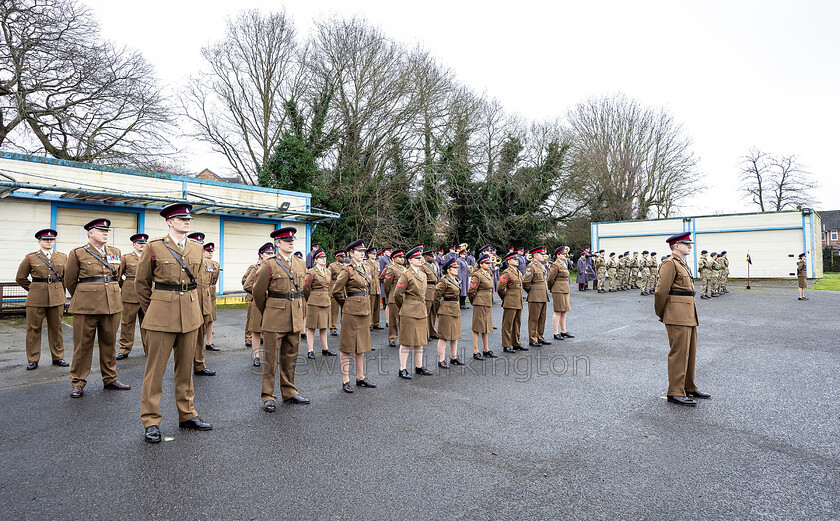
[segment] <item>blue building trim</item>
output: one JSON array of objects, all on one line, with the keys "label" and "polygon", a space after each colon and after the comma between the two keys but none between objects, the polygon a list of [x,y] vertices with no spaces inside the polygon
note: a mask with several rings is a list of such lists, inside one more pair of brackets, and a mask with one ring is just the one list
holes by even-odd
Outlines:
[{"label": "blue building trim", "polygon": [[693,239],[695,242],[695,248],[692,249],[693,254],[694,276],[697,277],[698,275],[698,260],[697,245],[696,220],[692,219],[692,223],[691,230]]},{"label": "blue building trim", "polygon": [[821,252],[815,252],[814,225],[814,213],[812,212],[809,216],[810,233],[811,247],[811,255],[808,256],[811,260],[811,277],[814,278],[816,277],[816,273],[815,269],[816,265],[816,255],[821,254]]},{"label": "blue building trim", "polygon": [[217,295],[220,295],[224,293],[224,270],[223,272],[224,264],[224,244],[225,232],[224,228],[225,218],[223,217],[219,219],[219,228],[220,232],[219,241],[219,262],[221,270],[219,276],[219,282],[217,285]]},{"label": "blue building trim", "polygon": [[802,226],[803,246],[803,250],[801,250],[807,254],[810,258],[810,256],[807,251],[807,234],[805,220],[805,214],[803,211],[802,216]]}]

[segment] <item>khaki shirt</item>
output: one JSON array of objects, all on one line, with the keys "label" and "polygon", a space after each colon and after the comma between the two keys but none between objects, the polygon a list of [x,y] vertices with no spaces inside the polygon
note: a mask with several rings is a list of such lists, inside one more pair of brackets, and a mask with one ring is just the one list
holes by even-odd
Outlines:
[{"label": "khaki shirt", "polygon": [[551,289],[551,293],[564,294],[570,293],[569,280],[569,273],[568,268],[565,262],[556,261],[551,264],[547,281]]},{"label": "khaki shirt", "polygon": [[[359,316],[369,316],[371,313],[370,300],[369,296],[371,289],[371,276],[368,269],[364,264],[360,267],[351,263],[339,271],[337,279],[333,284],[332,295],[342,308],[342,313]],[[349,295],[358,292],[366,292],[366,295]]]},{"label": "khaki shirt", "polygon": [[33,282],[29,278],[57,278],[55,273],[47,266],[47,261],[58,274],[58,278],[63,278],[67,258],[65,254],[53,251],[49,260],[43,251],[39,251],[27,254],[19,266],[16,276],[16,283],[28,292],[25,305],[29,307],[52,307],[65,304],[66,300],[64,283],[60,280],[55,282]]},{"label": "khaki shirt", "polygon": [[413,268],[409,267],[403,271],[399,278],[393,295],[396,303],[400,308],[399,316],[413,318],[423,318],[427,317],[425,301],[426,289],[427,283],[425,274],[421,271],[418,274]]},{"label": "khaki shirt", "polygon": [[533,262],[527,266],[523,280],[523,288],[528,294],[527,302],[533,302],[537,303],[548,302],[548,295],[549,291],[547,281],[547,275],[545,267],[541,263]]},{"label": "khaki shirt", "polygon": [[[145,312],[142,328],[147,330],[177,333],[185,333],[198,329],[203,322],[199,301],[198,289],[175,291],[154,288],[155,283],[178,285],[191,283],[190,278],[175,257],[177,254],[195,278],[201,267],[203,249],[195,241],[189,240],[185,241],[184,253],[180,253],[174,240],[168,235],[163,238],[150,241],[144,250],[137,268],[135,287],[141,307]],[[174,255],[166,246],[174,250]]]},{"label": "khaki shirt", "polygon": [[698,326],[698,321],[694,296],[686,295],[672,295],[671,291],[679,291],[694,292],[693,277],[687,268],[673,256],[662,263],[659,272],[660,280],[655,292],[655,313],[664,324],[671,325]]},{"label": "khaki shirt", "polygon": [[135,287],[135,281],[137,268],[140,258],[135,251],[122,256],[122,280],[122,299],[123,303],[139,303]]},{"label": "khaki shirt", "polygon": [[[294,293],[302,291],[306,272],[305,261],[292,255],[290,264],[278,256],[262,262],[256,274],[252,276],[254,280],[252,289],[255,304],[262,314],[262,323],[261,328],[263,332],[297,333],[303,329],[303,310],[304,300],[302,296],[292,300],[285,298],[269,297],[268,292],[287,293]],[[285,270],[281,267],[280,262],[288,269],[294,280],[294,284]]]},{"label": "khaki shirt", "polygon": [[[85,246],[76,248],[69,253],[65,267],[65,284],[71,296],[70,313],[87,314],[116,314],[123,310],[120,287],[122,266],[120,249],[106,245],[104,257],[89,243]],[[111,282],[96,282],[80,283],[79,280],[90,277],[107,277],[112,278]],[[107,267],[93,256],[88,250],[97,254],[111,266],[113,270]]]},{"label": "khaki shirt", "polygon": [[493,282],[490,274],[481,269],[477,269],[472,273],[467,291],[467,295],[473,305],[482,306],[492,306]]},{"label": "khaki shirt", "polygon": [[502,307],[508,309],[522,309],[522,294],[523,282],[521,273],[517,268],[509,267],[501,273],[498,284],[497,291],[503,301]]}]

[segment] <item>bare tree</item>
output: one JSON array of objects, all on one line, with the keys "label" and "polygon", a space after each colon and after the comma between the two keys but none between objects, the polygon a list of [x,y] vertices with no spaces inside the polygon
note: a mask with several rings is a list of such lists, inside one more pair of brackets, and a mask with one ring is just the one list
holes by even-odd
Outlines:
[{"label": "bare tree", "polygon": [[45,152],[55,158],[143,167],[153,158],[173,154],[174,150],[165,136],[171,122],[167,100],[158,86],[153,69],[139,53],[101,40],[99,26],[88,9],[74,0],[4,0],[0,5],[0,25],[3,39],[0,51],[0,143],[4,143],[19,125],[24,124],[30,132],[17,134],[14,146],[30,153]]},{"label": "bare tree", "polygon": [[248,10],[229,20],[223,40],[202,49],[202,55],[210,68],[191,79],[181,99],[184,114],[192,123],[195,130],[190,136],[210,144],[214,151],[223,154],[235,172],[247,183],[256,184],[258,180],[258,169],[267,160],[283,133],[286,117],[285,102],[297,98],[303,87],[300,63],[304,58],[297,46],[294,25],[284,11],[263,15],[257,10]]},{"label": "bare tree", "polygon": [[799,165],[795,155],[781,155],[764,152],[752,147],[742,159],[740,163],[741,190],[746,198],[758,207],[761,212],[800,208],[813,202],[813,191],[816,187],[816,181],[811,173]]}]

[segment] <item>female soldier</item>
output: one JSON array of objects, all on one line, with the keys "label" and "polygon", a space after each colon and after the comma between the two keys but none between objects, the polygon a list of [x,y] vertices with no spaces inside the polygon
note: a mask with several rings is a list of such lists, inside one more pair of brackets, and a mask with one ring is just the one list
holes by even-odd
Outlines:
[{"label": "female soldier", "polygon": [[568,266],[566,262],[566,251],[564,247],[560,247],[555,250],[556,259],[550,268],[547,283],[552,295],[554,313],[552,321],[555,339],[562,340],[564,337],[569,338],[573,338],[574,336],[566,332],[566,312],[570,311],[570,297],[569,276]]},{"label": "female soldier", "polygon": [[398,249],[393,251],[391,258],[391,263],[387,264],[380,274],[387,297],[387,307],[386,305],[389,347],[396,347],[396,342],[398,338],[399,328],[399,305],[395,303],[394,296],[398,279],[405,269],[403,265],[405,261],[405,256],[402,249]]},{"label": "female soldier", "polygon": [[458,276],[458,266],[455,259],[451,259],[443,264],[440,280],[435,287],[433,300],[436,305],[443,299],[438,309],[438,347],[439,367],[444,368],[448,367],[445,356],[445,349],[448,341],[450,349],[450,365],[465,365],[458,357],[458,341],[461,337],[461,315],[459,301],[461,286]]},{"label": "female soldier", "polygon": [[799,254],[799,260],[797,264],[797,269],[798,287],[799,295],[798,300],[810,300],[804,296],[804,290],[807,284],[806,282],[807,272],[806,253]]},{"label": "female soldier", "polygon": [[[252,299],[248,304],[248,310],[246,322],[246,330],[251,332],[252,336],[252,344],[253,366],[261,366],[260,355],[262,314]],[[275,256],[274,245],[269,242],[260,247],[258,251],[261,259],[251,268],[244,285],[245,291],[250,295],[252,295],[253,288],[259,268],[262,264]]]},{"label": "female soldier", "polygon": [[[488,334],[493,331],[492,316],[492,305],[493,283],[490,270],[491,260],[487,254],[482,254],[476,262],[480,269],[474,271],[470,279],[468,291],[468,296],[473,307],[472,328],[472,337],[474,349],[473,357],[478,360],[497,357],[488,347]],[[478,351],[478,340],[480,334],[484,347],[483,354]]]},{"label": "female soldier", "polygon": [[313,267],[308,270],[304,283],[303,292],[306,302],[306,312],[305,323],[308,334],[306,336],[308,347],[307,358],[314,359],[314,337],[317,331],[322,347],[322,356],[337,356],[329,348],[327,338],[330,316],[330,298],[331,272],[326,269],[326,253],[322,248],[318,248],[313,255]]},{"label": "female soldier", "polygon": [[365,249],[364,241],[358,240],[351,243],[347,249],[351,263],[340,270],[332,290],[332,297],[341,305],[341,325],[339,341],[339,348],[341,359],[341,369],[343,381],[342,389],[348,393],[355,392],[349,378],[349,370],[351,355],[355,356],[356,376],[356,387],[376,388],[375,384],[365,377],[365,353],[371,351],[370,318],[370,295],[372,283],[371,276],[363,262]]},{"label": "female soldier", "polygon": [[428,341],[427,317],[425,300],[425,296],[427,283],[426,276],[421,270],[422,258],[422,247],[415,247],[405,254],[410,266],[399,277],[394,294],[394,300],[399,308],[400,371],[398,376],[407,380],[412,378],[406,368],[409,351],[413,347],[415,363],[415,374],[424,375],[433,374],[423,367],[423,347]]},{"label": "female soldier", "polygon": [[377,251],[375,247],[371,247],[366,250],[366,257],[365,264],[371,276],[372,285],[370,298],[371,302],[371,321],[370,330],[379,330],[383,329],[380,325],[380,301],[381,289],[379,275],[380,271],[378,267],[377,255]]},{"label": "female soldier", "polygon": [[509,252],[504,259],[508,264],[508,268],[501,273],[497,291],[502,299],[503,314],[502,327],[502,346],[504,352],[513,353],[518,349],[528,351],[527,347],[521,345],[520,340],[521,319],[523,298],[522,293],[522,273],[519,269],[519,259],[516,252]]}]

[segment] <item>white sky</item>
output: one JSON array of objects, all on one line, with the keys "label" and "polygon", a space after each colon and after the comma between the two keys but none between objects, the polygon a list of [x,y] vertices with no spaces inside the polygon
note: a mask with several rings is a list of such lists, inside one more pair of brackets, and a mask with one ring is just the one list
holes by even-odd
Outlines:
[{"label": "white sky", "polygon": [[[246,8],[277,10],[284,6],[301,36],[309,33],[312,20],[332,15],[361,15],[392,37],[407,44],[421,43],[476,91],[498,98],[508,110],[530,119],[552,119],[565,114],[569,107],[592,96],[622,92],[646,105],[665,107],[692,138],[700,169],[709,188],[683,210],[684,215],[754,211],[738,194],[737,163],[750,147],[773,153],[796,154],[801,164],[817,175],[818,183],[816,210],[840,209],[840,171],[837,158],[840,82],[840,2],[829,0],[706,1],[702,2],[624,0],[515,2],[435,0],[420,2],[344,0],[238,1],[147,0],[141,3],[106,0],[84,0],[100,19],[105,37],[140,50],[166,84],[177,87],[202,66],[199,48],[222,37],[226,18]],[[206,167],[217,172],[229,171],[224,157],[210,154],[199,144],[188,145],[188,167],[196,172]]]}]

